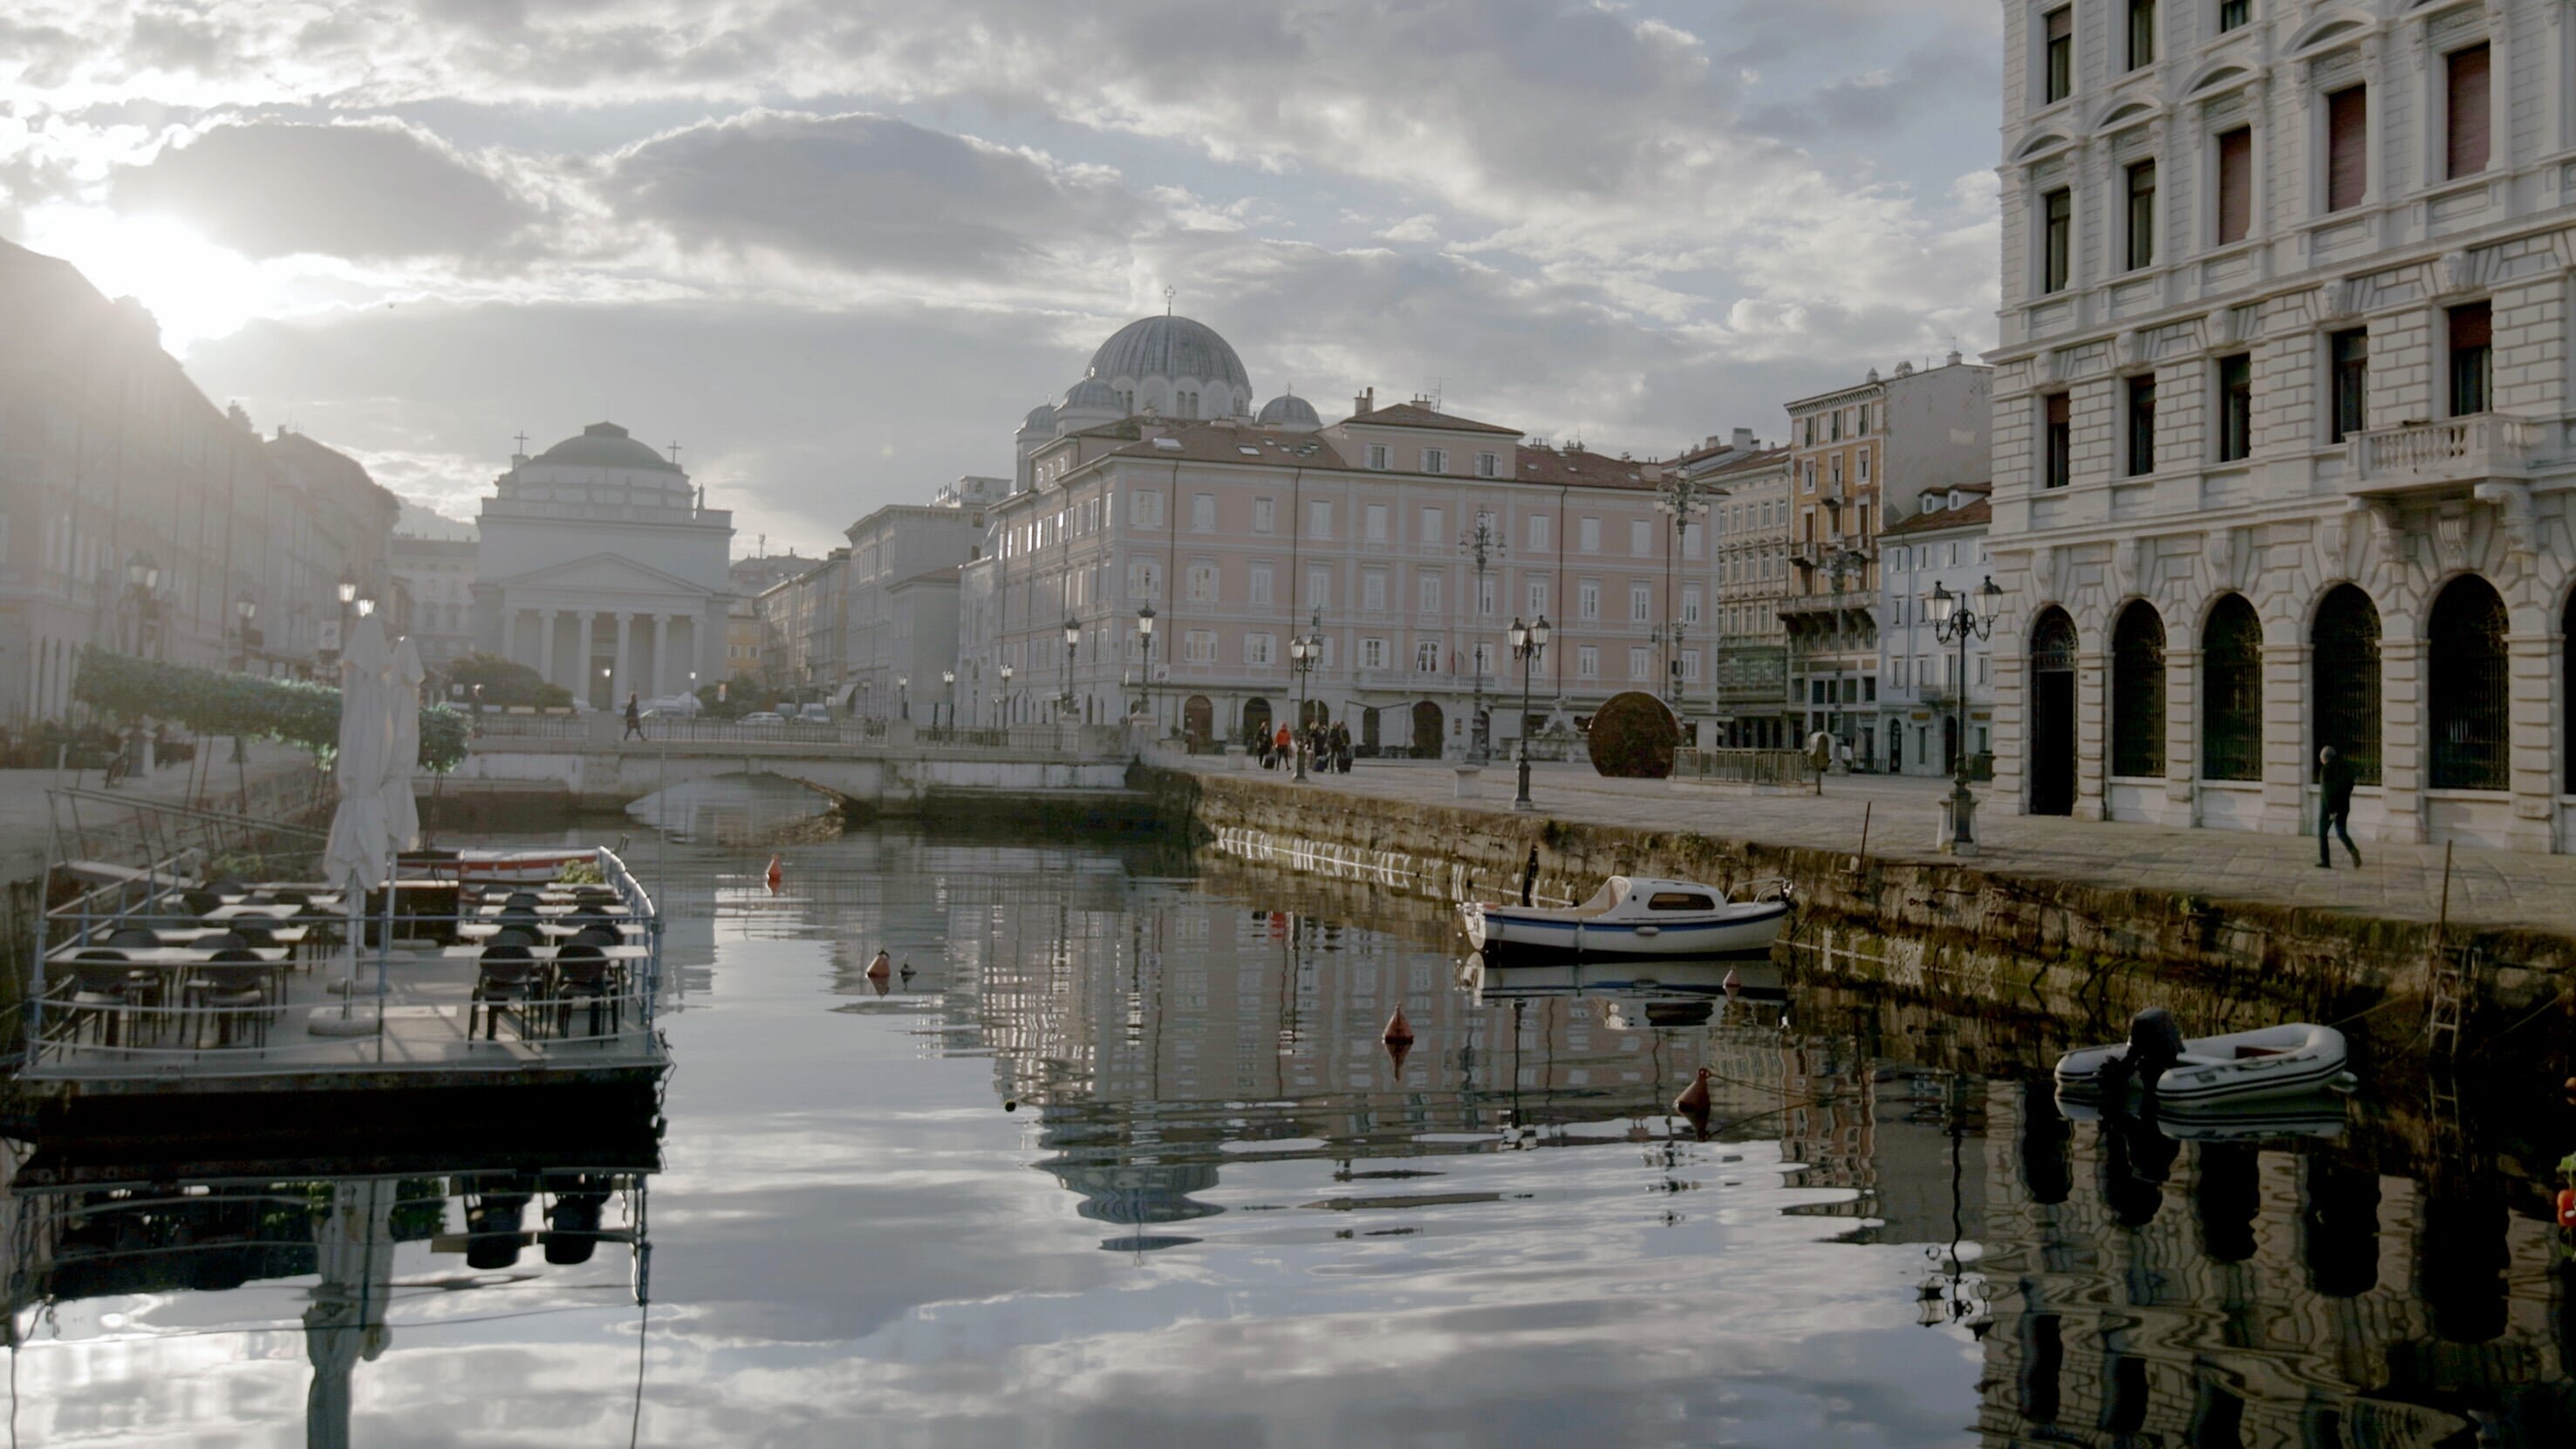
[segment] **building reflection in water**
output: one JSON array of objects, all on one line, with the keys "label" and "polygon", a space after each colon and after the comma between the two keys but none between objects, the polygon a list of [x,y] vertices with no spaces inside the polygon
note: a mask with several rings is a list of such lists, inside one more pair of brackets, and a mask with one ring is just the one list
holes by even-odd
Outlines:
[{"label": "building reflection in water", "polygon": [[[1703,1064],[1715,1074],[1711,1119],[1721,1138],[1776,1140],[1792,1187],[1831,1188],[1790,1211],[1849,1220],[1849,1240],[1925,1245],[1918,1322],[1981,1340],[1986,1444],[2344,1445],[2568,1443],[2568,1298],[2546,1223],[2514,1212],[2488,1179],[2365,1163],[2356,1144],[2300,1137],[2340,1129],[2340,1100],[2254,1140],[2193,1141],[2150,1127],[2067,1120],[2046,1082],[1995,1079],[1896,1058],[1958,1025],[1932,1006],[1870,1005],[1839,1030],[1769,996],[1729,995],[1683,975],[1646,987],[1480,973],[1393,934],[1148,884],[1083,883],[1029,910],[963,898],[947,903],[945,979],[917,988],[953,1025],[942,1041],[991,1054],[998,1096],[1036,1114],[1039,1167],[1079,1196],[1082,1216],[1119,1229],[1102,1246],[1135,1251],[1196,1241],[1178,1228],[1221,1211],[1207,1199],[1227,1162],[1274,1156],[1350,1162],[1617,1140],[1666,1142],[1683,1129],[1667,1103]],[[1378,1039],[1399,1004],[1419,1038],[1399,1067]]]}]

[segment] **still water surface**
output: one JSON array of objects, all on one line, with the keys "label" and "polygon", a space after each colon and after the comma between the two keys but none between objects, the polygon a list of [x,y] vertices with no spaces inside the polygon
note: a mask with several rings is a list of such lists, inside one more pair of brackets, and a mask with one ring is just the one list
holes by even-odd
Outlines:
[{"label": "still water surface", "polygon": [[[1466,972],[1425,910],[1101,846],[1035,848],[866,833],[791,848],[783,892],[759,882],[765,852],[712,843],[631,850],[672,911],[671,1080],[659,1159],[454,1160],[379,1178],[330,1164],[172,1167],[113,1186],[11,1188],[11,1442],[32,1445],[1188,1445],[2567,1444],[2572,1311],[2547,1224],[2515,1185],[2369,1162],[2347,1133],[2256,1146],[2136,1140],[2059,1120],[2044,1090],[1968,1072],[1811,995],[1552,989]],[[1718,1073],[1711,1141],[1662,1109],[1699,1065]],[[1401,1002],[1419,1038],[1399,1067],[1378,1037]],[[911,969],[879,989],[863,972],[880,945]],[[389,1250],[334,1239],[355,1222]]]}]

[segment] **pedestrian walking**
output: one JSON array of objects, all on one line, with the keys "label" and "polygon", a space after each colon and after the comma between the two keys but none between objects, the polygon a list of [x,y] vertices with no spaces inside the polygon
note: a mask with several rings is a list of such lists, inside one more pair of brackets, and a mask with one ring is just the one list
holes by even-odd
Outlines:
[{"label": "pedestrian walking", "polygon": [[625,732],[621,739],[627,738],[646,739],[641,723],[640,701],[636,693],[631,692],[624,708]]},{"label": "pedestrian walking", "polygon": [[2331,868],[2329,832],[2340,837],[2356,869],[2362,865],[2362,858],[2349,833],[2348,821],[2357,774],[2355,767],[2334,747],[2328,746],[2320,750],[2321,782],[2320,813],[2317,830],[2320,868]]}]

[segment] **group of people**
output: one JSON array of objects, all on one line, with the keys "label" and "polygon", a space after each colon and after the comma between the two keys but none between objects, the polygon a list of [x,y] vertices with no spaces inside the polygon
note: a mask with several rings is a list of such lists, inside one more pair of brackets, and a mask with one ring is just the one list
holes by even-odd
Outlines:
[{"label": "group of people", "polygon": [[1297,732],[1282,722],[1273,731],[1256,724],[1247,729],[1247,751],[1258,755],[1264,768],[1293,768],[1297,754],[1302,751],[1312,770],[1348,774],[1353,756],[1352,740],[1346,724],[1336,723],[1328,725],[1319,722]]}]

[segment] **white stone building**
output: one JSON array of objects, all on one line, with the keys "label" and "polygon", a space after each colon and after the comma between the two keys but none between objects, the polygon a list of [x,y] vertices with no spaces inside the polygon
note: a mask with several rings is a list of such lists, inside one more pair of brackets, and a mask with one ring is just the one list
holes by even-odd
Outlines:
[{"label": "white stone building", "polygon": [[1965,747],[1972,755],[1986,753],[1992,746],[1992,640],[1968,631],[1963,662],[1959,640],[1942,641],[1923,602],[1940,587],[1962,597],[1982,615],[1989,606],[1977,592],[1992,571],[1985,540],[1991,511],[1987,487],[1960,486],[1924,494],[1911,515],[1891,518],[1880,535],[1882,577],[1879,753],[1872,767],[1892,773],[1942,777],[1951,773],[1965,706]]},{"label": "white stone building", "polygon": [[1994,572],[2012,600],[1997,654],[1997,804],[2008,810],[2286,832],[2314,828],[2314,757],[2333,744],[2361,767],[2354,832],[2381,840],[2567,849],[2570,578],[2571,273],[2576,273],[2574,28],[2563,4],[2017,4],[2005,7],[2001,344],[1995,352]]},{"label": "white stone building", "polygon": [[526,664],[589,708],[617,708],[631,693],[650,696],[684,693],[722,672],[731,593],[728,565],[732,527],[730,511],[709,508],[677,464],[604,421],[534,457],[518,454],[480,507],[475,594],[479,637],[484,650]]},{"label": "white stone building", "polygon": [[[1708,628],[1716,643],[1712,677],[1704,695],[1713,722],[1712,743],[1730,747],[1786,747],[1796,743],[1803,712],[1788,695],[1786,627],[1778,607],[1789,577],[1789,451],[1756,442],[1750,429],[1737,428],[1729,438],[1712,437],[1673,461],[1673,466],[1720,492],[1707,503],[1703,517],[1710,548],[1706,579],[1711,598]],[[1699,619],[1684,620],[1696,630]]]}]

